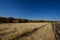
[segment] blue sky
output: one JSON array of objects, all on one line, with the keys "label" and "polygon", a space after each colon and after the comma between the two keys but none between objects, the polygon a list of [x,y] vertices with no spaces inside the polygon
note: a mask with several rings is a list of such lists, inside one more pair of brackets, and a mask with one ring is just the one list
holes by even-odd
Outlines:
[{"label": "blue sky", "polygon": [[60,1],[58,0],[0,0],[0,16],[4,17],[8,17],[21,18],[31,19],[36,20],[40,20],[38,19],[43,20],[60,20]]}]

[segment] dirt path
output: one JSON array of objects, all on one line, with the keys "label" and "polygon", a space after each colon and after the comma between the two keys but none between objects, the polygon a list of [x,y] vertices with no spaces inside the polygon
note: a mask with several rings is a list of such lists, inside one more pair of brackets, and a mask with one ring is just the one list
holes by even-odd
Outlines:
[{"label": "dirt path", "polygon": [[51,23],[46,24],[48,25],[41,26],[41,28],[39,28],[34,32],[30,34],[26,35],[28,36],[23,36],[23,37],[19,39],[21,40],[56,40],[55,37],[55,36]]}]

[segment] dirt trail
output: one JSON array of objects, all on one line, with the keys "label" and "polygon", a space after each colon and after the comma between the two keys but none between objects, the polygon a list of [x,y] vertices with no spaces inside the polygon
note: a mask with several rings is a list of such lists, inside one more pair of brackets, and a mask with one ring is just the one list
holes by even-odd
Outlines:
[{"label": "dirt trail", "polygon": [[54,31],[53,30],[51,23],[46,24],[48,25],[42,26],[40,27],[42,28],[38,28],[34,33],[30,34],[27,35],[29,36],[24,36],[21,38],[19,39],[22,40],[56,40]]}]

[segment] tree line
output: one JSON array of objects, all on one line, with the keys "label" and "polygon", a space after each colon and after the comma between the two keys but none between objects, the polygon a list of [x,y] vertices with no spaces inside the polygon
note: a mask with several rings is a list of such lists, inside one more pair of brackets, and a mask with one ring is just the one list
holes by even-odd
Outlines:
[{"label": "tree line", "polygon": [[17,19],[12,17],[6,18],[4,17],[0,17],[0,23],[23,23],[24,21],[24,23],[28,21],[27,19]]},{"label": "tree line", "polygon": [[52,21],[40,20],[30,20],[17,18],[10,17],[6,18],[4,17],[0,17],[0,23],[24,23],[35,22],[33,23],[38,22],[36,23],[43,22],[50,22]]}]

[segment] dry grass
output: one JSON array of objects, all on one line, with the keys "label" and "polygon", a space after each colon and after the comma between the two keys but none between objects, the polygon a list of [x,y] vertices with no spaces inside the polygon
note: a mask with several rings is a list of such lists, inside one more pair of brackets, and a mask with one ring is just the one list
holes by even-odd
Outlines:
[{"label": "dry grass", "polygon": [[[0,40],[55,40],[55,35],[53,31],[51,23],[4,23],[6,24],[2,23],[4,24],[0,24]],[[34,29],[38,28],[37,30],[33,31]],[[43,26],[44,25],[46,26]]]}]

